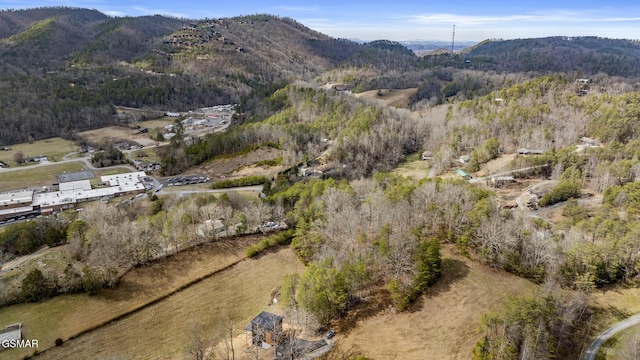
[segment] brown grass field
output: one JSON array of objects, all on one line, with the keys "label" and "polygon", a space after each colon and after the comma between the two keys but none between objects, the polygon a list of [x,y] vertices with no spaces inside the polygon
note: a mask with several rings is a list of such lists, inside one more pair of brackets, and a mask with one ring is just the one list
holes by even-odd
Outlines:
[{"label": "brown grass field", "polygon": [[[113,289],[105,290],[97,296],[92,297],[82,294],[60,296],[41,303],[29,304],[21,304],[0,308],[0,326],[19,322],[23,323],[23,338],[39,339],[41,350],[53,345],[55,339],[59,337],[65,340],[81,331],[125,313],[175,290],[181,286],[201,277],[226,267],[244,257],[244,249],[249,245],[260,240],[260,235],[240,239],[216,242],[182,252],[156,264],[135,269],[124,275],[119,286]],[[1,357],[17,358],[31,353],[30,351],[4,350]]]},{"label": "brown grass field", "polygon": [[412,178],[416,180],[422,179],[427,177],[431,168],[430,161],[421,160],[422,152],[412,154],[408,155],[392,172],[399,175]]},{"label": "brown grass field", "polygon": [[14,155],[20,151],[27,157],[42,155],[48,156],[50,161],[60,161],[67,153],[78,151],[78,147],[71,141],[65,140],[59,137],[40,140],[29,143],[14,144],[9,146],[12,150],[8,151],[0,151],[0,161],[7,163],[9,166],[14,167],[18,165],[14,160]]},{"label": "brown grass field", "polygon": [[215,182],[220,175],[225,175],[225,178],[258,175],[263,175],[268,176],[275,175],[282,168],[279,166],[273,167],[251,166],[257,162],[267,160],[271,160],[281,156],[281,150],[270,148],[260,148],[247,154],[242,155],[227,159],[219,159],[211,160],[191,170],[193,172],[207,174]]},{"label": "brown grass field", "polygon": [[69,162],[45,166],[36,167],[29,169],[0,173],[0,191],[7,191],[28,188],[46,186],[50,186],[58,181],[55,175],[67,172],[75,172],[85,170],[87,170],[82,162]]},{"label": "brown grass field", "polygon": [[106,141],[115,142],[123,140],[129,140],[134,141],[133,136],[136,132],[135,129],[124,126],[111,126],[92,130],[84,131],[77,134],[89,142],[94,143],[99,143],[106,140]]},{"label": "brown grass field", "polygon": [[356,321],[355,325],[350,323],[344,324],[345,329],[337,328],[336,340],[342,349],[354,348],[377,360],[390,359],[423,360],[472,359],[472,350],[480,337],[479,326],[483,314],[500,311],[509,296],[532,296],[538,293],[540,287],[524,279],[507,273],[495,271],[485,266],[461,256],[453,254],[451,250],[443,249],[443,277],[419,299],[409,311],[397,314],[387,307],[373,310],[371,316]]},{"label": "brown grass field", "polygon": [[[279,251],[267,254],[257,259],[247,259],[160,302],[104,327],[67,342],[62,347],[55,347],[43,354],[40,358],[47,359],[94,359],[98,358],[139,359],[183,359],[186,348],[190,345],[192,328],[202,326],[205,334],[211,334],[216,326],[226,319],[232,319],[237,333],[242,333],[246,325],[252,317],[267,307],[271,292],[279,285],[286,274],[303,271],[303,266],[290,249],[283,249]],[[243,344],[237,344],[239,349]]]},{"label": "brown grass field", "polygon": [[164,117],[163,118],[138,122],[138,125],[142,127],[149,128],[147,129],[152,130],[156,128],[162,128],[167,125],[172,124],[175,120],[174,118]]},{"label": "brown grass field", "polygon": [[380,93],[378,93],[378,90],[373,90],[360,93],[355,95],[358,98],[373,99],[378,100],[384,103],[385,105],[395,107],[408,108],[409,104],[409,100],[411,96],[418,92],[418,88],[410,88],[406,89],[380,89]]}]

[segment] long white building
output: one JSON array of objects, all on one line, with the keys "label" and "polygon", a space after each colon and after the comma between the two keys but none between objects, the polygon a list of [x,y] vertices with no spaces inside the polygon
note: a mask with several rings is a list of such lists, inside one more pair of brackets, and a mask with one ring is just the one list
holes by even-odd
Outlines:
[{"label": "long white building", "polygon": [[47,214],[57,211],[76,207],[77,203],[102,199],[107,199],[128,194],[144,193],[145,187],[141,180],[147,176],[143,171],[115,175],[101,176],[102,183],[109,186],[93,188],[89,180],[60,183],[59,191],[36,193],[34,189],[0,194],[0,220],[36,212]]}]

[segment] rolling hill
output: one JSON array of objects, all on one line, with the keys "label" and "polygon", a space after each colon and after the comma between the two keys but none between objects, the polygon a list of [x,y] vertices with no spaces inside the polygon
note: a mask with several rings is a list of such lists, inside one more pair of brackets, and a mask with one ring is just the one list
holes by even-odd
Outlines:
[{"label": "rolling hill", "polygon": [[461,56],[472,61],[474,68],[482,70],[494,70],[502,72],[581,72],[588,75],[596,74],[602,72],[612,76],[635,77],[640,76],[640,67],[638,63],[640,56],[640,41],[591,37],[549,37],[534,39],[496,40],[487,40],[462,52]]}]

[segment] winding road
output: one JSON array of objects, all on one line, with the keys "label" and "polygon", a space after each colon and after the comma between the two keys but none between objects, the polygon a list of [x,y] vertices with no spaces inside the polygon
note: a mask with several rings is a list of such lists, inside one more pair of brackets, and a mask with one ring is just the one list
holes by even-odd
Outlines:
[{"label": "winding road", "polygon": [[606,341],[618,333],[633,326],[640,325],[640,314],[636,314],[616,324],[603,332],[597,336],[589,346],[585,352],[582,358],[584,360],[595,360],[599,349],[602,345]]}]

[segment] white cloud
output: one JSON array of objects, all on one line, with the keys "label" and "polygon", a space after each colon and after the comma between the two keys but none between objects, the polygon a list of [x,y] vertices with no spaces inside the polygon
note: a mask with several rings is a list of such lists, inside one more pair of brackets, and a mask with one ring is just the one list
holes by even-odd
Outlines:
[{"label": "white cloud", "polygon": [[190,16],[183,13],[179,13],[164,9],[150,9],[145,7],[139,6],[133,6],[132,9],[143,15],[154,15],[158,14],[163,15],[180,18],[190,18]]},{"label": "white cloud", "polygon": [[640,17],[634,16],[628,17],[611,14],[607,14],[607,11],[599,10],[569,11],[563,10],[549,10],[545,11],[539,11],[528,14],[510,14],[502,16],[490,15],[464,15],[444,13],[424,14],[411,16],[397,17],[398,20],[405,20],[411,23],[428,25],[443,24],[457,24],[469,26],[486,25],[501,23],[592,23],[633,22],[640,21]]},{"label": "white cloud", "polygon": [[123,17],[127,16],[127,14],[123,12],[114,10],[99,10],[103,13],[109,16],[116,17]]},{"label": "white cloud", "polygon": [[315,12],[320,11],[320,7],[318,6],[287,6],[281,5],[283,6],[276,6],[275,9],[283,11],[296,12]]}]

